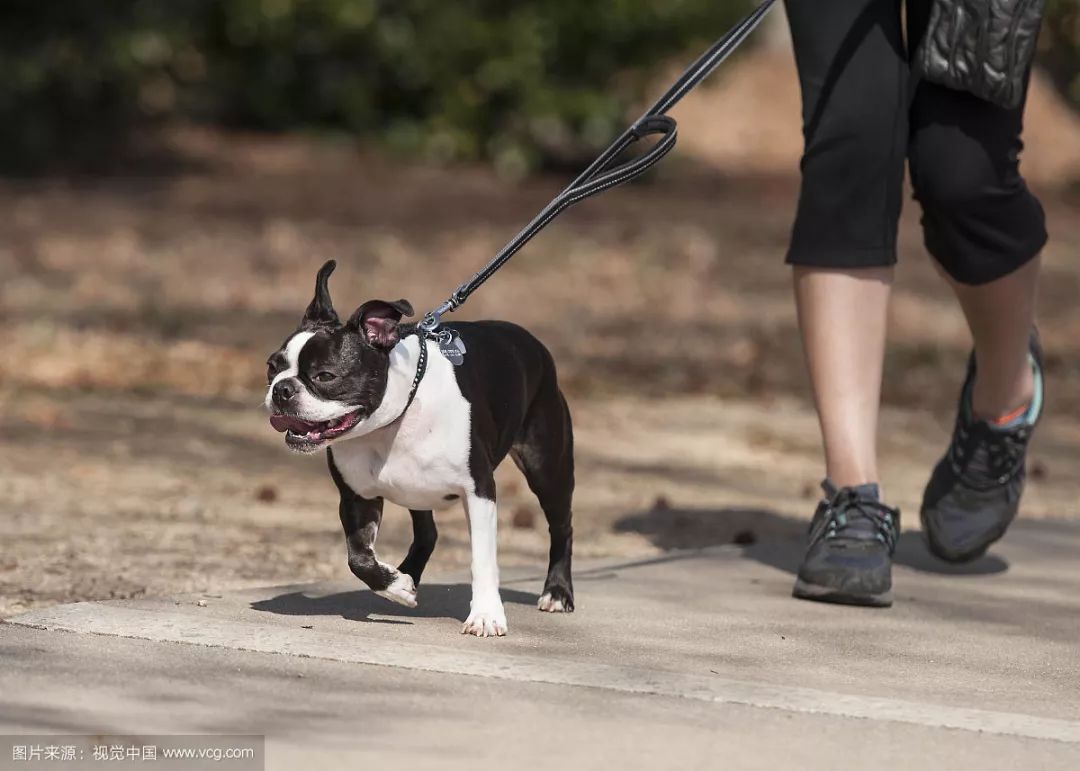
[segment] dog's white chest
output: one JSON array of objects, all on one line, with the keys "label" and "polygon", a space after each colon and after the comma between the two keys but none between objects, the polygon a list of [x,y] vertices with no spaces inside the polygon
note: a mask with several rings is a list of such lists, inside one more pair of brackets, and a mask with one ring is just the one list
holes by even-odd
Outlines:
[{"label": "dog's white chest", "polygon": [[366,498],[380,497],[407,508],[421,510],[446,508],[473,489],[474,484],[469,469],[470,429],[470,405],[460,393],[451,371],[444,371],[452,365],[439,357],[433,364],[414,403],[399,426],[335,444],[333,448],[334,462],[346,484],[356,493]]}]

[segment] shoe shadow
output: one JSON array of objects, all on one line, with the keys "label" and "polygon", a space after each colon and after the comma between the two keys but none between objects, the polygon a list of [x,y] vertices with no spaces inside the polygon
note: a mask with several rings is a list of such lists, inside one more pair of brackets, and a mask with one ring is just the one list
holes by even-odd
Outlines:
[{"label": "shoe shadow", "polygon": [[[722,507],[713,509],[660,507],[624,516],[615,522],[615,532],[632,532],[644,535],[656,546],[663,549],[691,549],[728,544],[740,545],[744,557],[795,575],[805,553],[808,521],[765,508]],[[1007,571],[1009,566],[1006,560],[994,554],[988,554],[969,563],[953,564],[941,561],[928,552],[920,534],[916,532],[903,532],[899,539],[893,563],[926,573],[961,575],[992,575]]]},{"label": "shoe shadow", "polygon": [[[311,596],[301,591],[289,592],[264,600],[252,602],[249,607],[254,610],[289,616],[338,616],[346,620],[388,624],[410,624],[409,618],[449,618],[463,622],[468,617],[472,588],[465,584],[422,584],[419,588],[419,605],[415,608],[409,608],[382,597],[369,590],[348,591],[322,596]],[[503,587],[500,593],[504,602],[536,606],[538,594]],[[394,618],[371,618],[372,615]]]},{"label": "shoe shadow", "polygon": [[949,563],[938,558],[929,552],[921,533],[909,532],[901,534],[894,557],[894,564],[899,564],[923,572],[947,575],[992,575],[1006,572],[1009,568],[1009,562],[999,555],[988,553],[971,561],[963,563]]}]

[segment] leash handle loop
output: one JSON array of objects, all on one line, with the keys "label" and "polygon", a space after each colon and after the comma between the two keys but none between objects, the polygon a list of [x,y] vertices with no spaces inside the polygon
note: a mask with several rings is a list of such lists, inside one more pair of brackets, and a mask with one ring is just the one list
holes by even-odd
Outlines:
[{"label": "leash handle loop", "polygon": [[444,303],[424,316],[417,326],[427,334],[433,334],[438,330],[442,316],[461,306],[473,292],[504,264],[538,232],[566,208],[591,196],[641,175],[672,150],[677,140],[677,125],[674,119],[665,115],[651,115],[643,118],[632,126],[609,148],[608,163],[633,144],[649,136],[660,135],[660,140],[640,155],[609,169],[596,168],[589,177],[582,176],[559,194],[480,271],[456,289]]}]

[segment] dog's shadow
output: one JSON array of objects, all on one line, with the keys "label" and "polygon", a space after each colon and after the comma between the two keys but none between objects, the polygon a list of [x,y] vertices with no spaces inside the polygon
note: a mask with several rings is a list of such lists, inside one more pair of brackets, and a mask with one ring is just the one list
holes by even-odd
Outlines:
[{"label": "dog's shadow", "polygon": [[[625,516],[615,524],[615,532],[635,532],[646,536],[655,545],[665,550],[691,550],[723,544],[736,544],[742,547],[743,556],[791,574],[796,572],[804,554],[807,521],[766,509],[719,508],[715,509],[654,509]],[[389,624],[410,624],[409,619],[422,618],[467,619],[472,589],[468,584],[436,584],[420,585],[418,608],[409,608],[362,589],[312,597],[302,591],[292,591],[249,604],[252,610],[296,617],[335,616],[352,621]],[[923,572],[946,574],[990,575],[1008,571],[1008,561],[992,553],[964,565],[950,565],[930,556],[917,533],[908,531],[901,534],[895,557],[895,563]],[[500,592],[504,602],[536,607],[538,594],[510,588],[504,583]]]},{"label": "dog's shadow", "polygon": [[[419,605],[415,608],[409,608],[380,596],[369,590],[356,590],[321,596],[310,596],[301,591],[288,592],[268,599],[252,602],[249,607],[254,610],[290,616],[338,616],[346,620],[388,624],[410,624],[409,618],[447,618],[464,622],[468,616],[472,589],[466,584],[421,584],[419,588]],[[537,594],[504,587],[500,591],[503,602],[535,606],[538,600]]]}]

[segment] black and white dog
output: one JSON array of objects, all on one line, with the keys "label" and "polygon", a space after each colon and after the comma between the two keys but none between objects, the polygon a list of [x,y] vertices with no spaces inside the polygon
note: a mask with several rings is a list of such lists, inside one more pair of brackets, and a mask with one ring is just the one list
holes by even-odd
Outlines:
[{"label": "black and white dog", "polygon": [[[467,353],[458,367],[441,354],[439,345],[399,320],[413,313],[408,301],[365,301],[343,325],[332,305],[326,283],[336,264],[330,260],[318,272],[314,297],[298,328],[269,359],[267,405],[272,426],[285,434],[285,443],[295,451],[309,453],[326,446],[329,471],[340,493],[340,513],[351,571],[378,594],[414,608],[421,574],[435,546],[437,534],[432,511],[463,501],[471,533],[472,607],[462,631],[479,636],[505,635],[508,626],[499,592],[499,573],[496,558],[496,493],[493,472],[508,453],[518,465],[546,515],[551,539],[548,573],[538,605],[545,612],[573,611],[571,499],[574,486],[572,424],[550,352],[527,331],[510,323],[491,321],[446,324],[461,340]],[[377,559],[374,548],[385,498],[411,510],[414,543],[397,569]]]}]

